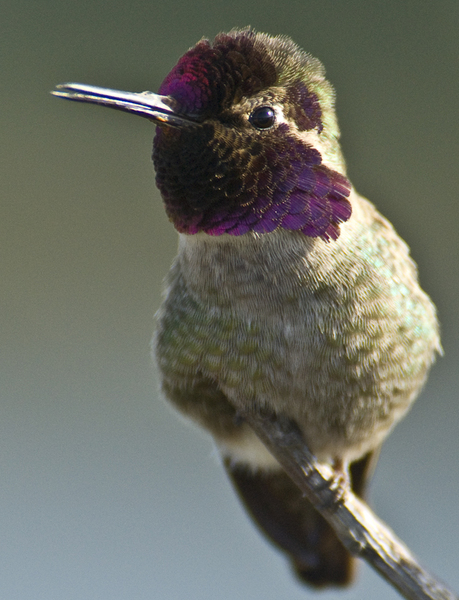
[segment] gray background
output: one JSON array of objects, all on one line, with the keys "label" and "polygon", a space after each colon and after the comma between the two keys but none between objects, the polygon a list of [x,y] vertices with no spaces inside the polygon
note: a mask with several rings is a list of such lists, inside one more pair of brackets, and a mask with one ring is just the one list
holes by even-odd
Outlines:
[{"label": "gray background", "polygon": [[[264,32],[287,34],[323,61],[338,94],[338,111],[350,177],[358,189],[373,200],[411,246],[424,286],[437,304],[443,328],[444,359],[439,360],[416,407],[386,443],[372,487],[372,503],[378,512],[435,573],[459,590],[458,441],[458,150],[458,0],[373,2],[350,0],[246,1],[124,0],[37,1],[3,0],[0,19],[1,127],[0,279],[1,283],[0,474],[0,598],[5,600],[298,599],[314,595],[294,582],[283,558],[255,531],[230,489],[207,436],[182,423],[159,397],[155,372],[149,359],[149,342],[163,278],[175,253],[176,235],[163,213],[150,160],[153,127],[147,121],[96,107],[66,103],[48,95],[57,82],[75,81],[135,91],[155,90],[182,53],[203,36],[249,24]],[[321,599],[396,599],[398,595],[364,565],[356,585],[345,592],[324,592]]]}]

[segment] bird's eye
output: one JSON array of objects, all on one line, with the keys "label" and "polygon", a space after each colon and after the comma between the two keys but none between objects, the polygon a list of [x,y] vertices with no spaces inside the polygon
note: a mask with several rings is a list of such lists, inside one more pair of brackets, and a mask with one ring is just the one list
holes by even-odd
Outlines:
[{"label": "bird's eye", "polygon": [[249,122],[257,129],[261,130],[270,128],[274,125],[276,120],[276,116],[275,112],[272,107],[266,106],[262,106],[257,108],[250,114],[249,118]]}]

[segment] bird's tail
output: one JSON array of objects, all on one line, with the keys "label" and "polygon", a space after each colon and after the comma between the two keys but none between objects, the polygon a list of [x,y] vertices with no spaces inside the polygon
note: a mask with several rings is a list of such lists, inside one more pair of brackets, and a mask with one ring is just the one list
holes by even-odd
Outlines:
[{"label": "bird's tail", "polygon": [[[246,508],[264,533],[278,546],[289,555],[296,573],[302,581],[317,588],[328,586],[345,586],[352,581],[355,570],[355,560],[346,550],[328,523],[311,504],[284,471],[265,472],[261,471],[253,472],[241,465],[235,465],[226,460],[225,467]],[[364,492],[369,472],[373,467],[378,452],[369,454],[351,465],[350,472],[353,491],[362,498]]]}]

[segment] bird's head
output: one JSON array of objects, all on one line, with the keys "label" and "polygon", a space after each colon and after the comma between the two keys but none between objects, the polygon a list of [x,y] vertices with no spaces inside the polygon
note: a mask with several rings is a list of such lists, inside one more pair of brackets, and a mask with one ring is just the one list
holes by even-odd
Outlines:
[{"label": "bird's head", "polygon": [[299,231],[306,236],[336,239],[339,235],[339,224],[349,219],[352,210],[348,198],[351,186],[345,175],[345,169],[338,142],[339,132],[335,117],[333,89],[325,78],[322,63],[304,52],[287,37],[272,37],[246,29],[218,35],[212,43],[202,39],[182,57],[160,86],[159,95],[150,93],[134,94],[75,84],[60,86],[57,94],[69,99],[98,103],[145,116],[159,125],[154,140],[153,159],[156,171],[156,181],[163,197],[167,213],[179,232],[190,234],[202,232],[213,235],[267,234],[279,228]]}]

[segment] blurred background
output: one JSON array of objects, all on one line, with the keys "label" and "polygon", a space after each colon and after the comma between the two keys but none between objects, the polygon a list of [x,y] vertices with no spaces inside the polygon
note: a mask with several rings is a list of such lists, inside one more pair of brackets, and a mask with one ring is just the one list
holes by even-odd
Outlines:
[{"label": "blurred background", "polygon": [[[318,1],[222,0],[39,1],[3,0],[0,27],[1,96],[0,310],[0,598],[6,600],[299,599],[315,595],[295,582],[283,557],[256,532],[231,490],[208,437],[178,419],[158,393],[158,380],[149,355],[149,344],[163,279],[176,251],[176,233],[164,215],[150,159],[154,128],[148,121],[97,107],[63,102],[48,93],[58,83],[73,81],[134,91],[156,90],[177,59],[202,37],[248,24],[271,34],[287,34],[324,63],[337,92],[337,106],[349,174],[357,189],[375,202],[409,244],[420,269],[422,285],[438,305],[446,356],[438,361],[424,391],[407,419],[399,425],[384,447],[370,494],[375,509],[433,572],[459,591],[458,333],[458,114],[459,3],[455,0]],[[364,564],[356,585],[345,592],[323,592],[322,600],[396,599],[400,596]]]}]

